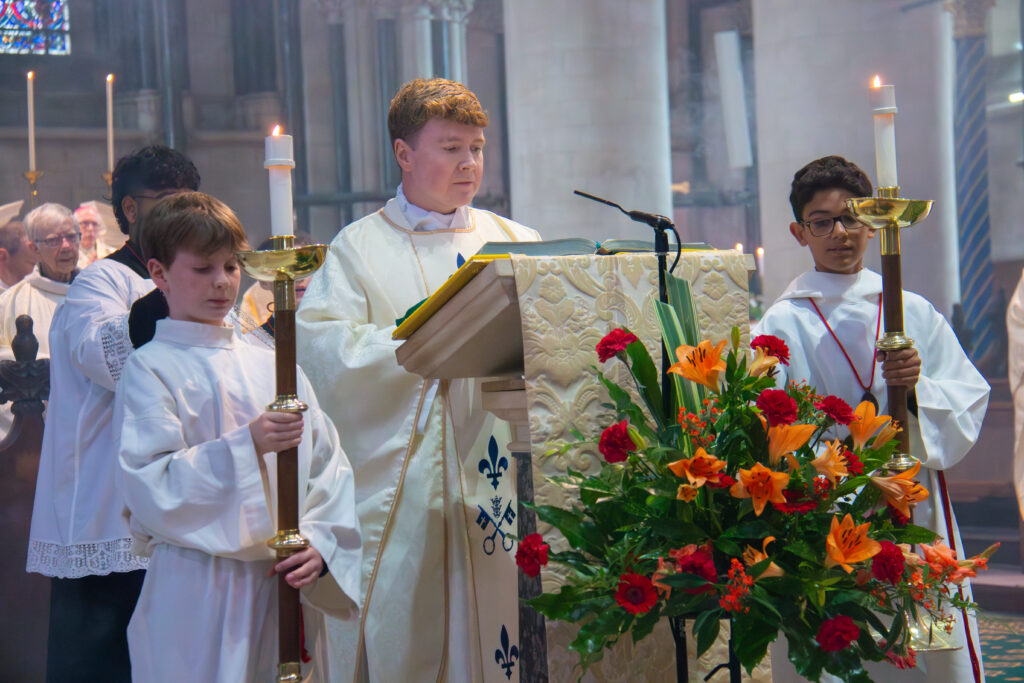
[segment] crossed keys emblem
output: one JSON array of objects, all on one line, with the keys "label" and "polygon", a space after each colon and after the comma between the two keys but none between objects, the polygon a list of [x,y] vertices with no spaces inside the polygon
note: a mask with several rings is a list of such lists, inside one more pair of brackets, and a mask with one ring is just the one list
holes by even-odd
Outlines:
[{"label": "crossed keys emblem", "polygon": [[485,532],[489,525],[494,525],[494,532],[483,540],[483,549],[486,555],[492,555],[496,549],[496,537],[500,534],[502,541],[502,547],[506,552],[511,551],[515,541],[508,534],[508,530],[502,529],[505,525],[510,526],[514,524],[516,515],[511,498],[507,504],[503,513],[501,511],[501,497],[491,498],[491,511],[486,510],[483,506],[478,504],[479,514],[476,522]]}]

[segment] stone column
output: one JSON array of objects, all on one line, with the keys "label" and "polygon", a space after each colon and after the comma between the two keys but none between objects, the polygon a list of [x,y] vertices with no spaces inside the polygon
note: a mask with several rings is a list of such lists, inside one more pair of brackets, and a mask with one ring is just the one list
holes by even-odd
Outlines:
[{"label": "stone column", "polygon": [[[770,304],[794,276],[812,267],[810,253],[789,235],[788,224],[794,220],[788,200],[793,173],[807,162],[829,154],[839,154],[859,164],[874,181],[873,125],[869,100],[869,82],[876,73],[897,88],[896,136],[901,194],[905,197],[936,200],[930,218],[902,233],[904,287],[925,296],[947,317],[959,297],[956,234],[956,204],[953,161],[951,17],[937,4],[918,5],[907,11],[887,0],[820,0],[811,4],[800,0],[774,0],[752,3],[756,77],[756,107],[760,209],[766,268],[765,301]],[[864,265],[877,271],[880,251],[877,240],[870,241]]]},{"label": "stone column", "polygon": [[544,0],[506,0],[504,7],[510,154],[511,217],[539,230],[546,239],[577,236],[603,240],[610,237],[653,238],[650,229],[610,209],[573,195],[574,188],[613,199],[627,208],[671,215],[667,69],[664,0],[565,0],[555,3]]},{"label": "stone column", "polygon": [[405,83],[418,77],[429,78],[432,74],[432,50],[431,27],[432,12],[429,6],[423,3],[418,2],[403,6],[398,10],[397,23],[399,62],[399,82]]},{"label": "stone column", "polygon": [[382,122],[378,104],[381,98],[377,51],[377,23],[373,8],[367,4],[354,2],[344,5],[345,64],[348,93],[355,95],[348,98],[349,140],[352,190],[380,191],[381,166],[383,159],[381,150],[385,147],[385,128]]},{"label": "stone column", "polygon": [[988,153],[986,109],[986,57],[985,42],[987,10],[995,4],[995,0],[954,0],[944,5],[954,15],[954,35],[956,47],[955,142],[959,243],[961,299],[964,317],[961,342],[976,364],[987,365],[993,360],[986,357],[995,349],[996,341],[991,309],[994,293],[989,206]]}]

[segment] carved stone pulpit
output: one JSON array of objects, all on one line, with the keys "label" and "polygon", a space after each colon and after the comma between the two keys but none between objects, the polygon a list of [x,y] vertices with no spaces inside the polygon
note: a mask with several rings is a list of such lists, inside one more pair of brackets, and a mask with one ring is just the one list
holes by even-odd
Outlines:
[{"label": "carved stone pulpit", "polygon": [[[512,436],[508,447],[514,456],[518,497],[517,538],[538,530],[555,549],[565,541],[523,507],[522,502],[565,505],[564,491],[548,479],[569,469],[585,472],[598,469],[601,457],[596,448],[546,457],[552,443],[574,440],[569,430],[575,428],[591,439],[610,421],[607,396],[597,380],[596,344],[610,329],[626,327],[639,336],[654,358],[660,357],[660,335],[655,305],[658,281],[655,256],[649,253],[550,257],[513,256],[491,262],[409,334],[397,353],[398,362],[407,370],[428,378],[480,378],[481,407],[508,421]],[[521,602],[502,617],[503,631],[511,640],[495,643],[495,664],[484,661],[485,681],[576,680],[578,656],[567,649],[577,629],[573,624],[549,622]],[[739,326],[744,342],[749,342],[748,274],[754,259],[737,251],[684,251],[674,274],[691,282],[701,335],[714,341],[728,338],[732,327]],[[586,681],[675,681],[674,645],[666,619],[649,638],[634,646],[626,637],[587,672]],[[514,572],[515,546],[490,558],[487,573],[495,581],[476,602],[488,605],[489,596],[514,592],[523,600],[566,581],[559,568],[548,566],[536,580]],[[609,364],[602,368],[614,382],[627,379],[623,364]],[[469,511],[487,503],[467,499],[464,506]],[[519,666],[507,667],[513,649]],[[472,531],[484,536],[488,531],[472,526]],[[515,601],[500,601],[494,605],[515,605]],[[464,470],[465,478],[477,475]]]}]

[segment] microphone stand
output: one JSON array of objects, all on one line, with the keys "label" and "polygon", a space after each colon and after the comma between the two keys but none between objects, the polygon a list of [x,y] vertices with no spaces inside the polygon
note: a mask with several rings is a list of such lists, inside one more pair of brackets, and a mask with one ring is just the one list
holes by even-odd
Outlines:
[{"label": "microphone stand", "polygon": [[[635,221],[647,224],[655,230],[655,250],[658,266],[659,300],[668,305],[667,284],[667,273],[669,269],[667,265],[668,245],[667,230],[675,231],[675,227],[673,222],[665,216],[638,211],[627,210],[617,203],[574,189],[575,194],[618,209]],[[667,350],[663,342],[661,346],[662,366],[662,407],[665,420],[669,419],[671,408],[671,399],[670,394],[667,390],[669,378],[668,373],[670,362]],[[676,234],[677,250],[681,248],[678,234]],[[678,250],[676,262],[678,262]]]}]

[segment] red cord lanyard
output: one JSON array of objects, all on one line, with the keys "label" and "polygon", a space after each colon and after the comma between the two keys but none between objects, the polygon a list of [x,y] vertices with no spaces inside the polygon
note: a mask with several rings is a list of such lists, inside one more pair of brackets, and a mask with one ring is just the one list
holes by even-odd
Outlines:
[{"label": "red cord lanyard", "polygon": [[[871,374],[869,382],[865,385],[861,379],[849,355],[846,350],[820,310],[817,304],[812,298],[808,298],[824,325],[835,341],[850,367],[858,383],[864,391],[866,396],[871,393],[876,366],[874,350],[872,348],[871,365]],[[880,329],[882,308],[882,294],[879,294],[878,313],[875,338],[877,341]]]}]

